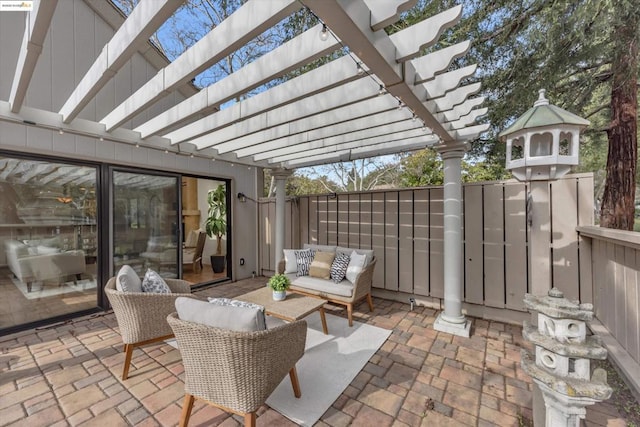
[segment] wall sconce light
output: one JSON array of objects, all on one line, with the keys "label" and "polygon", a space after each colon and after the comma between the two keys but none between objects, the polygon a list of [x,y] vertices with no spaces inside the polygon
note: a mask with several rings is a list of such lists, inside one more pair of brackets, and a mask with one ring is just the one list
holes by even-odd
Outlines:
[{"label": "wall sconce light", "polygon": [[237,196],[238,200],[243,203],[246,202],[246,197],[244,193],[241,192],[237,194]]}]

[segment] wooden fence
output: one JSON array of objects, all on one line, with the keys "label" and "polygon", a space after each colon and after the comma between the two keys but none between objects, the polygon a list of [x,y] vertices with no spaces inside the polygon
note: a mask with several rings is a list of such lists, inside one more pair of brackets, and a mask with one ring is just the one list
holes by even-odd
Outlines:
[{"label": "wooden fence", "polygon": [[[591,174],[571,175],[547,185],[548,212],[539,214],[541,208],[534,203],[527,212],[528,184],[510,181],[467,184],[463,186],[464,244],[464,294],[465,310],[471,315],[499,320],[520,321],[526,311],[523,302],[524,294],[532,290],[529,260],[529,232],[528,221],[529,217],[549,218],[541,227],[547,231],[548,240],[536,254],[547,258],[540,264],[547,265],[550,281],[569,297],[591,302],[591,279],[585,273],[585,249],[579,254],[583,243],[575,230],[578,225],[593,225],[593,178]],[[299,248],[305,243],[329,244],[357,248],[373,248],[378,259],[373,284],[375,295],[406,302],[409,295],[428,305],[439,307],[444,296],[443,283],[443,187],[429,187],[300,197],[287,200],[285,248]],[[261,222],[260,254],[261,272],[269,276],[275,269],[273,252],[275,211],[275,199],[261,199],[259,207]]]},{"label": "wooden fence", "polygon": [[[640,233],[586,226],[577,228],[581,237],[591,244],[593,284],[593,303],[596,316],[620,345],[636,363],[640,364]],[[635,379],[640,382],[640,377]]]}]

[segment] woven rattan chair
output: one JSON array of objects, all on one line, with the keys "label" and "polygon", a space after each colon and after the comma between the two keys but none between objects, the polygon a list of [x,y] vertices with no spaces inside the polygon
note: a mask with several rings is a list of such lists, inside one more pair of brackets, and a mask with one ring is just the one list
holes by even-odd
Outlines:
[{"label": "woven rattan chair", "polygon": [[179,319],[176,313],[172,313],[167,320],[175,334],[182,357],[185,373],[185,396],[180,426],[187,426],[195,398],[201,399],[214,406],[229,412],[243,416],[245,421],[245,426],[254,426],[256,419],[255,413],[275,389],[285,376],[289,373],[295,396],[300,397],[301,393],[294,364],[304,355],[307,326],[305,321],[296,321],[263,331],[253,332],[239,332],[220,329]]},{"label": "woven rattan chair", "polygon": [[175,298],[182,296],[191,297],[190,283],[184,280],[164,279],[173,293],[167,294],[128,292],[123,292],[116,290],[116,278],[112,277],[105,286],[105,291],[116,317],[124,345],[125,358],[122,376],[123,381],[127,379],[133,350],[136,347],[171,338],[173,333],[166,320],[167,315],[175,310]]}]

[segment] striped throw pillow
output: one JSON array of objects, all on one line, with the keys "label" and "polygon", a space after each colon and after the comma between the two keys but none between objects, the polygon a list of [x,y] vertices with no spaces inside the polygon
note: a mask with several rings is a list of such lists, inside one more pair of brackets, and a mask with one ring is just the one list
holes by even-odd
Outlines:
[{"label": "striped throw pillow", "polygon": [[336,283],[340,282],[344,279],[350,259],[349,254],[343,253],[337,253],[331,266],[330,272],[330,276],[332,280]]}]

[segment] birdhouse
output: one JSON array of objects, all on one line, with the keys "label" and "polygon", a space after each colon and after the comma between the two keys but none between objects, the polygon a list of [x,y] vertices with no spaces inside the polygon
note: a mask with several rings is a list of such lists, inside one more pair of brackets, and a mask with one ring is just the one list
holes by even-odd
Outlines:
[{"label": "birdhouse", "polygon": [[508,128],[499,134],[499,138],[507,143],[506,156],[506,169],[510,170],[519,181],[543,180],[555,180],[569,172],[572,166],[578,165],[579,157],[579,132],[589,125],[589,121],[549,103],[545,96],[545,89],[540,89],[538,98],[533,107],[526,112]]}]

